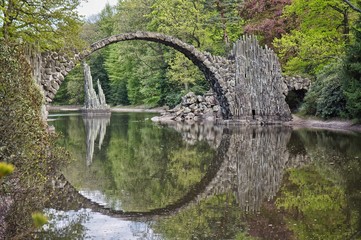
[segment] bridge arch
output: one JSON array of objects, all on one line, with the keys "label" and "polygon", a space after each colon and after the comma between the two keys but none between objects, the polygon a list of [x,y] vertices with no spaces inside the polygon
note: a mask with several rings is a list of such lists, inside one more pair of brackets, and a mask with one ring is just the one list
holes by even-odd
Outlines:
[{"label": "bridge arch", "polygon": [[209,53],[200,51],[193,46],[184,42],[177,38],[159,33],[149,32],[139,32],[127,33],[111,36],[91,44],[89,48],[80,53],[75,54],[74,58],[69,58],[59,53],[47,53],[42,55],[41,84],[44,90],[47,104],[51,102],[65,77],[77,64],[85,59],[95,52],[109,45],[123,41],[142,40],[160,43],[173,48],[182,53],[196,65],[203,73],[210,86],[215,93],[221,107],[222,113],[224,119],[230,119],[232,115],[226,95],[227,88],[225,86],[225,81],[219,71],[221,67],[226,68],[229,64],[227,59],[220,57],[214,57]]}]

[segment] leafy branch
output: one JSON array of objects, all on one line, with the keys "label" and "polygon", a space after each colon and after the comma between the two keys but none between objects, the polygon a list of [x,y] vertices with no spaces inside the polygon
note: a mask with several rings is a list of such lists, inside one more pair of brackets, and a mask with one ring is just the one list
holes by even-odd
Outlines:
[{"label": "leafy branch", "polygon": [[356,7],[356,6],[352,4],[349,0],[343,0],[344,2],[350,6],[353,10],[358,12],[361,13],[361,9]]}]

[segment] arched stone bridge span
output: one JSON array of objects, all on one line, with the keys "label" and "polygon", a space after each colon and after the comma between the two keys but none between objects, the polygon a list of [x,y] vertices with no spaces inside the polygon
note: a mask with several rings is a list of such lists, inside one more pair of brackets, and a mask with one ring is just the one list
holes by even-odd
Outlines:
[{"label": "arched stone bridge span", "polygon": [[188,58],[203,72],[218,100],[222,113],[223,119],[239,122],[272,123],[282,122],[291,120],[291,113],[288,106],[285,101],[283,78],[282,78],[280,65],[277,57],[271,49],[260,47],[257,40],[253,37],[244,37],[235,43],[233,49],[228,58],[213,55],[207,52],[203,52],[188,44],[174,37],[158,33],[146,32],[134,32],[121,34],[109,37],[92,44],[88,49],[71,57],[61,53],[44,53],[32,64],[35,70],[34,75],[44,91],[46,102],[48,105],[52,101],[54,97],[65,77],[78,63],[84,60],[94,52],[109,45],[123,41],[140,40],[150,41],[160,43],[173,48],[184,54]]},{"label": "arched stone bridge span", "polygon": [[92,44],[88,49],[76,54],[72,58],[60,53],[46,53],[42,54],[41,81],[45,94],[47,103],[51,103],[54,97],[65,77],[77,64],[85,59],[93,53],[109,45],[123,41],[138,40],[142,40],[160,43],[173,48],[182,53],[196,65],[204,74],[222,107],[222,113],[224,118],[227,119],[231,118],[232,114],[229,108],[229,101],[226,96],[228,88],[225,84],[230,76],[227,73],[228,67],[231,63],[231,61],[223,57],[213,56],[209,53],[199,51],[193,46],[183,42],[177,38],[158,33],[148,32],[136,32],[134,33],[125,33],[109,37]]}]

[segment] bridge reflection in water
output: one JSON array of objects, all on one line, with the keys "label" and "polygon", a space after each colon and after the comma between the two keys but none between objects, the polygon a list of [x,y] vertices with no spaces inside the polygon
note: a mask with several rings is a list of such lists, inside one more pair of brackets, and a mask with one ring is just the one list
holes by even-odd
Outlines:
[{"label": "bridge reflection in water", "polygon": [[[182,197],[169,205],[164,207],[144,212],[127,212],[110,208],[85,197],[79,193],[63,175],[53,180],[53,189],[57,192],[56,199],[51,200],[48,207],[60,210],[76,210],[84,208],[110,216],[133,220],[149,219],[155,219],[162,215],[172,215],[207,198],[232,191],[236,197],[239,207],[246,212],[258,212],[263,201],[274,199],[280,187],[284,173],[287,168],[300,166],[310,161],[306,155],[300,154],[296,155],[289,152],[288,147],[292,132],[292,128],[276,126],[246,126],[235,128],[228,128],[224,126],[206,125],[186,125],[176,124],[171,127],[181,132],[184,140],[191,144],[199,140],[206,140],[213,148],[217,149],[217,153],[203,178]],[[84,117],[84,121],[87,131],[87,157],[87,164],[91,164],[91,160],[94,148],[94,139],[100,131],[101,140],[104,136],[108,119],[96,119],[89,121]]]}]

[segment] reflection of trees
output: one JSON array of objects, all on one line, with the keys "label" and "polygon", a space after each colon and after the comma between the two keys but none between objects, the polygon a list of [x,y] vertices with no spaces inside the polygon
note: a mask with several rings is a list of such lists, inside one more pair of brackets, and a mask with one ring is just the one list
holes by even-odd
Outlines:
[{"label": "reflection of trees", "polygon": [[[73,183],[75,178],[78,186],[86,186],[93,189],[101,188],[104,194],[110,199],[122,199],[122,209],[129,211],[146,211],[170,205],[190,191],[205,176],[213,163],[211,160],[215,155],[223,157],[219,168],[209,184],[201,189],[191,203],[175,210],[169,209],[170,215],[163,219],[156,218],[149,224],[160,235],[170,238],[187,239],[196,238],[201,239],[244,238],[248,228],[252,236],[268,239],[287,239],[293,236],[300,239],[339,239],[346,238],[360,229],[360,162],[359,135],[350,135],[335,134],[325,131],[302,130],[292,132],[289,128],[268,126],[264,127],[247,126],[236,129],[223,128],[223,132],[220,136],[205,127],[189,127],[181,134],[169,128],[154,125],[143,121],[144,116],[134,115],[126,115],[110,126],[110,140],[104,160],[95,159],[89,168],[76,168],[67,172]],[[135,232],[144,232],[148,235],[154,232],[139,229]],[[227,138],[228,144],[212,144],[224,141]],[[195,141],[185,141],[185,136]]]},{"label": "reflection of trees", "polygon": [[127,134],[122,135],[124,126],[113,126],[111,133],[112,137],[109,144],[109,148],[107,153],[108,163],[111,167],[114,184],[113,188],[117,193],[116,197],[122,199],[122,205],[124,210],[133,211],[142,211],[164,207],[170,204],[180,198],[187,192],[191,186],[200,181],[206,172],[209,163],[214,153],[204,141],[194,145],[190,145],[183,141],[178,133],[170,129],[153,125],[152,123],[142,122],[138,120],[136,114],[129,119],[127,129]]},{"label": "reflection of trees", "polygon": [[235,239],[238,234],[240,239],[249,239],[247,238],[241,238],[242,234],[246,231],[246,227],[244,215],[244,212],[239,209],[235,195],[231,194],[220,194],[209,198],[201,200],[197,205],[193,205],[183,210],[177,214],[149,224],[155,229],[156,232],[161,233],[164,239],[231,239]]},{"label": "reflection of trees", "polygon": [[[129,211],[142,211],[161,207],[172,203],[183,196],[196,183],[204,176],[215,153],[204,140],[193,145],[183,142],[179,133],[171,129],[154,125],[150,122],[143,121],[147,115],[137,114],[115,114],[106,137],[107,147],[97,152],[91,165],[87,167],[83,161],[77,160],[66,169],[64,174],[76,188],[89,192],[101,191],[106,201],[106,206],[119,209],[119,200],[122,199],[120,208]],[[78,154],[75,147],[71,150]],[[71,134],[79,135],[79,133],[73,132]],[[81,160],[84,156],[79,156]],[[78,131],[82,129],[78,127]]]},{"label": "reflection of trees", "polygon": [[300,130],[295,133],[304,144],[304,147],[312,160],[312,164],[299,169],[292,169],[287,172],[287,180],[282,188],[280,197],[277,200],[277,205],[286,210],[286,220],[298,239],[356,239],[360,237],[361,223],[361,210],[360,181],[361,163],[359,159],[361,152],[359,145],[361,139],[359,134],[342,134],[329,131],[313,130]]}]

